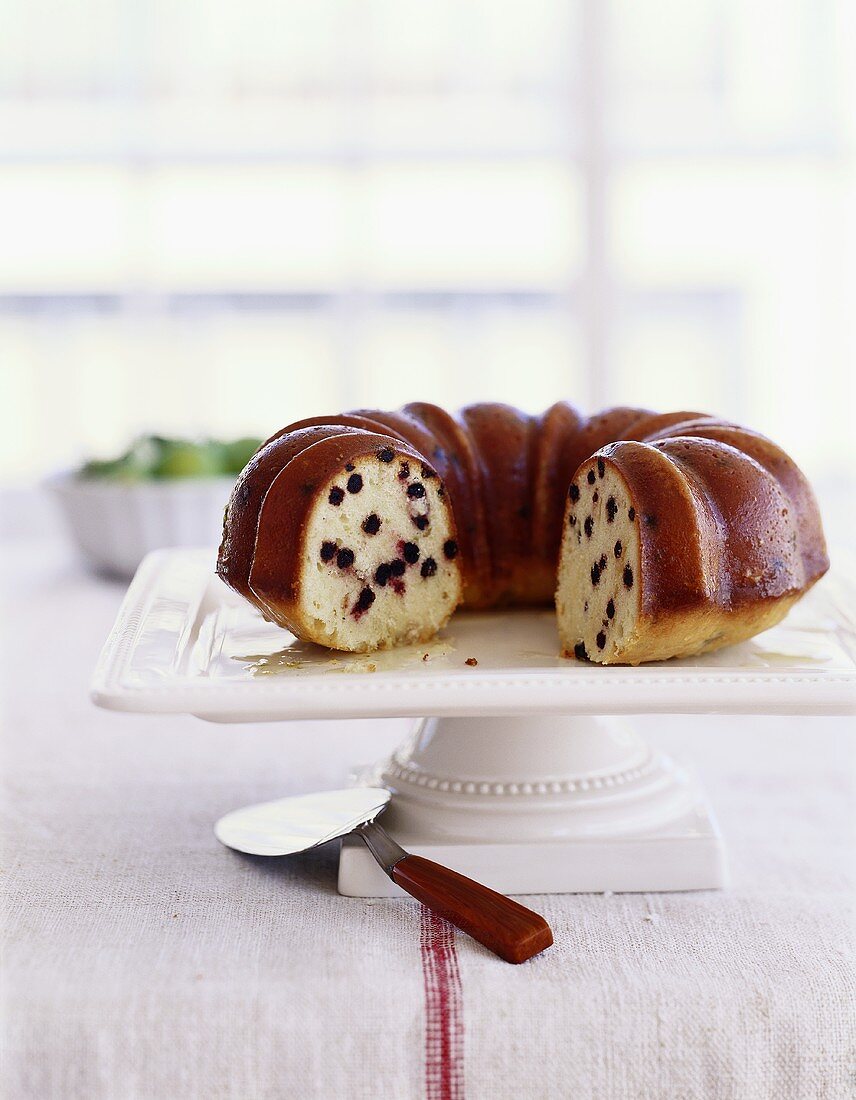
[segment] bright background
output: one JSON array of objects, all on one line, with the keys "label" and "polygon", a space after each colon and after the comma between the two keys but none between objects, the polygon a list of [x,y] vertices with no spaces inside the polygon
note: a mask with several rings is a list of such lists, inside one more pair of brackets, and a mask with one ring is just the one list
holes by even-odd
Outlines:
[{"label": "bright background", "polygon": [[563,396],[590,410],[609,403],[710,409],[773,434],[821,482],[834,478],[852,453],[853,378],[856,356],[856,4],[841,0],[240,0],[0,0],[0,483],[22,484],[83,456],[121,449],[137,431],[266,435],[296,417],[362,405],[389,407],[417,397],[453,406],[479,399],[503,399],[534,411]]}]

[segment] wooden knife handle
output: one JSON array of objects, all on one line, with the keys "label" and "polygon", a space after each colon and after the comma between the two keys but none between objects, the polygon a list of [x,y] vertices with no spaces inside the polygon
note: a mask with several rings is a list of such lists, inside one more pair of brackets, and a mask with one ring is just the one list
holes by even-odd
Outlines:
[{"label": "wooden knife handle", "polygon": [[508,963],[522,963],[553,944],[552,930],[542,916],[512,900],[456,872],[417,855],[408,855],[395,864],[390,873],[393,881],[412,896],[484,945]]}]

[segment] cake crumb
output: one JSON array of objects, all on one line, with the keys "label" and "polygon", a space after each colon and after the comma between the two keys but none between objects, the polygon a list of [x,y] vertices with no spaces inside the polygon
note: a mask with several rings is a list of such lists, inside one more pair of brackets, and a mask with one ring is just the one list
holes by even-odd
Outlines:
[{"label": "cake crumb", "polygon": [[377,668],[376,664],[372,663],[366,664],[366,671],[371,672],[376,672]]},{"label": "cake crumb", "polygon": [[465,664],[468,666],[474,667],[478,665],[478,660],[474,657],[470,657],[465,660]]}]

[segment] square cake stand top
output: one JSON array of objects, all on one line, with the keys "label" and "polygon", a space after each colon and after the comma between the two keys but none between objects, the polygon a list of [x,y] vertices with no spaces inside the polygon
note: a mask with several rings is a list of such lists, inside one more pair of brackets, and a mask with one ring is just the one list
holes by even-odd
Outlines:
[{"label": "square cake stand top", "polygon": [[291,634],[269,623],[216,577],[212,550],[164,550],[147,556],[130,586],[95,672],[91,694],[98,705],[116,710],[155,713],[189,713],[209,720],[243,722],[314,718],[536,714],[697,713],[836,714],[852,712],[856,698],[856,624],[852,586],[833,571],[793,609],[783,624],[749,641],[702,657],[631,668],[589,665],[561,657],[552,609],[456,614],[445,630],[429,643],[365,655],[344,654],[297,641]]}]

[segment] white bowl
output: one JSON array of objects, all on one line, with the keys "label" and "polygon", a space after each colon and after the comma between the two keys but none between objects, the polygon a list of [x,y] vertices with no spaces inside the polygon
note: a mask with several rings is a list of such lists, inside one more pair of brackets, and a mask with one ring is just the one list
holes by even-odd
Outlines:
[{"label": "white bowl", "polygon": [[144,557],[152,550],[171,547],[210,546],[216,549],[221,539],[224,510],[234,484],[234,477],[194,478],[128,483],[81,477],[73,472],[64,472],[49,478],[45,485],[58,502],[73,540],[86,562],[97,571],[130,578]]}]

